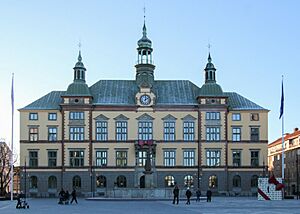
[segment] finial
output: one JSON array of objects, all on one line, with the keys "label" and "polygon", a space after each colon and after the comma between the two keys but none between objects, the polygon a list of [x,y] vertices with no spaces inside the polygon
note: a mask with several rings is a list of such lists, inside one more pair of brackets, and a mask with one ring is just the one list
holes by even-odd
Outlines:
[{"label": "finial", "polygon": [[209,42],[207,47],[208,47],[209,56],[208,57],[208,62],[211,63],[212,59],[211,60],[210,52],[211,44]]},{"label": "finial", "polygon": [[78,43],[79,50],[79,52],[78,61],[82,62],[80,61],[82,61],[81,52],[81,45],[82,47],[81,42],[79,39],[79,45]]},{"label": "finial", "polygon": [[144,19],[143,32],[143,37],[146,37],[147,36],[146,27],[145,21],[146,19],[146,12],[145,3],[144,5],[144,9],[143,7],[144,13]]}]

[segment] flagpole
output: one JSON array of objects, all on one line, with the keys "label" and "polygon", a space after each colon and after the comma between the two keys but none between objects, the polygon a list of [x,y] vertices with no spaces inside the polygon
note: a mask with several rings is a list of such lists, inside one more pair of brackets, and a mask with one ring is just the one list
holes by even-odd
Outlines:
[{"label": "flagpole", "polygon": [[11,152],[10,161],[11,165],[10,180],[11,178],[10,183],[11,199],[12,202],[13,200],[13,176],[14,172],[13,159],[13,146],[14,138],[13,140],[14,126],[14,72],[12,75],[12,81],[11,96],[12,112],[12,116],[11,121],[12,119],[11,136]]},{"label": "flagpole", "polygon": [[282,161],[282,173],[281,171],[282,177],[282,182],[284,182],[284,176],[285,178],[284,171],[284,167],[285,169],[284,162],[284,146],[285,148],[284,143],[284,98],[283,81],[283,74],[282,77],[282,90],[281,101],[280,116],[282,120],[282,159],[281,157]]}]

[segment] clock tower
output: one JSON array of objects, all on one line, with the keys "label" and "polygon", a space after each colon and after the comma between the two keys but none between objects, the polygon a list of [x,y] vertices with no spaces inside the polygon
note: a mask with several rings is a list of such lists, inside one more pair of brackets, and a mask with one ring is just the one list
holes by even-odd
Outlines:
[{"label": "clock tower", "polygon": [[153,52],[151,40],[147,37],[147,31],[145,21],[144,19],[143,31],[143,35],[142,37],[139,41],[138,39],[137,56],[137,64],[135,65],[136,71],[136,81],[138,88],[139,86],[139,91],[136,95],[136,103],[141,106],[149,106],[153,105],[155,100],[155,96],[153,92],[152,93],[152,88],[154,84],[154,74],[155,64],[154,66],[153,61],[152,52]]}]

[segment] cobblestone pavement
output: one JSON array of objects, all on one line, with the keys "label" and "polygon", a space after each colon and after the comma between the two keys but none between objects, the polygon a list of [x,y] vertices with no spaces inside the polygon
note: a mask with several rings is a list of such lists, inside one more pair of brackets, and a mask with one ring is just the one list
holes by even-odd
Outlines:
[{"label": "cobblestone pavement", "polygon": [[267,201],[257,201],[256,198],[238,197],[215,197],[210,204],[204,201],[197,203],[193,200],[190,205],[186,205],[184,200],[181,200],[178,205],[173,205],[170,200],[166,200],[150,201],[146,200],[134,201],[111,200],[109,199],[105,200],[91,201],[79,198],[78,204],[64,205],[58,205],[56,199],[28,199],[27,202],[31,205],[29,209],[15,209],[16,201],[0,201],[0,214],[13,214],[17,213],[36,214],[79,214],[84,213],[91,214],[95,213],[100,214],[104,213],[113,214],[127,213],[131,214],[140,213],[138,214],[156,213],[161,214],[166,213],[175,214],[200,213],[198,214],[215,213],[231,213],[248,214],[246,213],[281,214],[285,213],[292,214],[300,214],[300,200]]}]

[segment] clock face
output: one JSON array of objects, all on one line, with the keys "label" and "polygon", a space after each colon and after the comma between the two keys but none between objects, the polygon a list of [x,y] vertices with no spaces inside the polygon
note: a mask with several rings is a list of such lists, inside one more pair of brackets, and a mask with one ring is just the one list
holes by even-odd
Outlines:
[{"label": "clock face", "polygon": [[146,105],[150,104],[151,100],[150,96],[146,95],[142,95],[140,98],[140,100],[141,104]]}]

